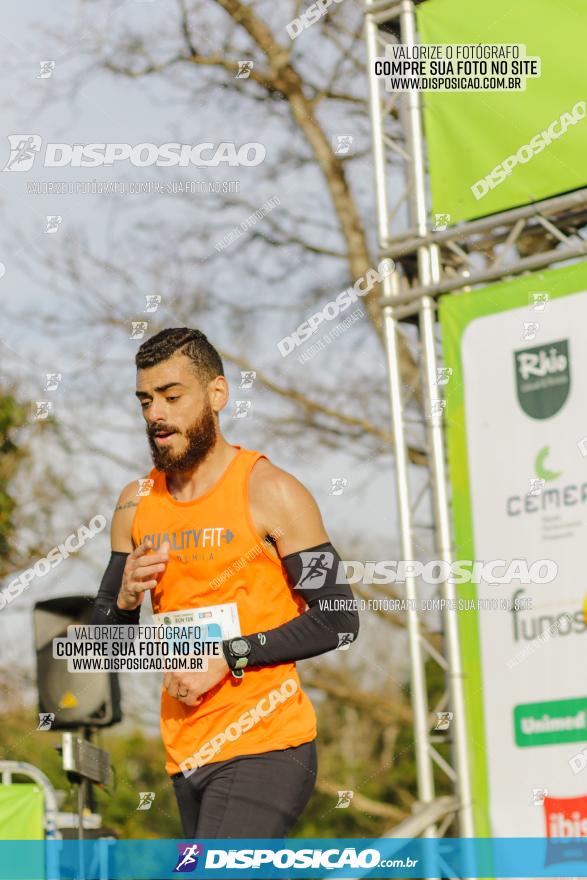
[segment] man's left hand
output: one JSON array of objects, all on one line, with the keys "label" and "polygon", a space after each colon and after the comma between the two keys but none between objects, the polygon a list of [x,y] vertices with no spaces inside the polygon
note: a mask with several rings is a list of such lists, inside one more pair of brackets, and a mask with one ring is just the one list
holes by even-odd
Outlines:
[{"label": "man's left hand", "polygon": [[165,672],[163,685],[170,696],[189,706],[196,706],[202,701],[203,695],[221,681],[231,671],[223,655],[217,657],[211,656],[207,657],[208,670],[192,672],[182,670]]}]

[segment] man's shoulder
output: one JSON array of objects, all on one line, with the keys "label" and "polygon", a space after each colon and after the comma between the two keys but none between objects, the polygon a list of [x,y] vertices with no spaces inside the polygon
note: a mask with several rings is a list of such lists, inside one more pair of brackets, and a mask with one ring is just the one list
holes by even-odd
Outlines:
[{"label": "man's shoulder", "polygon": [[278,506],[287,506],[303,496],[307,496],[308,492],[301,482],[292,474],[274,464],[266,458],[259,458],[255,463],[251,471],[249,483],[249,494],[253,497]]},{"label": "man's shoulder", "polygon": [[147,478],[138,478],[130,482],[122,489],[114,509],[111,526],[111,535],[112,549],[124,552],[131,552],[133,548],[132,529],[135,516],[139,504],[144,493],[141,488]]},{"label": "man's shoulder", "polygon": [[115,507],[115,511],[128,510],[137,506],[141,498],[145,494],[145,486],[148,480],[152,478],[152,471],[151,474],[144,477],[137,478],[127,484],[120,493]]}]

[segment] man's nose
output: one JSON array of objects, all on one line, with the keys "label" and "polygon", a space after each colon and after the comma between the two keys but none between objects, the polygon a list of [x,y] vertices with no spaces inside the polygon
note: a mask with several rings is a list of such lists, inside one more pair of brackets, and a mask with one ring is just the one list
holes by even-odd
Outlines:
[{"label": "man's nose", "polygon": [[147,420],[149,427],[154,427],[156,424],[165,422],[165,414],[163,410],[163,405],[153,402],[149,408],[149,411],[147,416]]},{"label": "man's nose", "polygon": [[165,419],[162,413],[155,410],[151,412],[150,411],[147,419],[147,423],[149,430],[153,430],[158,426],[166,424]]}]

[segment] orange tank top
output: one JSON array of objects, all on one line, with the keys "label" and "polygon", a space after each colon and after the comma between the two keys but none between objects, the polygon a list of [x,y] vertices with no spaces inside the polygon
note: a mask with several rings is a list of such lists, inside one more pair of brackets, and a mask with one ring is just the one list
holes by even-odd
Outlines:
[{"label": "orange tank top", "polygon": [[[135,545],[150,536],[155,550],[165,541],[170,541],[169,562],[152,597],[154,613],[162,613],[236,602],[242,636],[271,630],[303,613],[306,606],[302,598],[293,594],[279,561],[272,557],[253,524],[248,501],[248,480],[252,467],[263,454],[236,446],[237,453],[217,483],[207,492],[193,501],[176,501],[168,492],[164,474],[154,469],[148,474],[153,483],[149,494],[141,497],[133,520],[132,537]],[[161,731],[166,753],[166,771],[170,774],[242,755],[248,755],[292,747],[311,741],[316,735],[316,715],[308,697],[302,690],[294,662],[246,670],[241,681],[230,675],[207,693],[199,707],[187,706],[162,690],[161,709]]]}]

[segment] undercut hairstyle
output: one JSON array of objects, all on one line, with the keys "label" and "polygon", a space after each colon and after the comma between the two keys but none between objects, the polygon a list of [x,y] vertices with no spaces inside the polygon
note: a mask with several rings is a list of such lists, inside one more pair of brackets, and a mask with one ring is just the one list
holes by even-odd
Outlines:
[{"label": "undercut hairstyle", "polygon": [[147,369],[167,360],[177,353],[186,355],[192,362],[194,371],[204,385],[220,375],[225,376],[222,361],[217,351],[200,330],[183,327],[165,329],[145,341],[138,350],[135,360],[137,369]]}]

